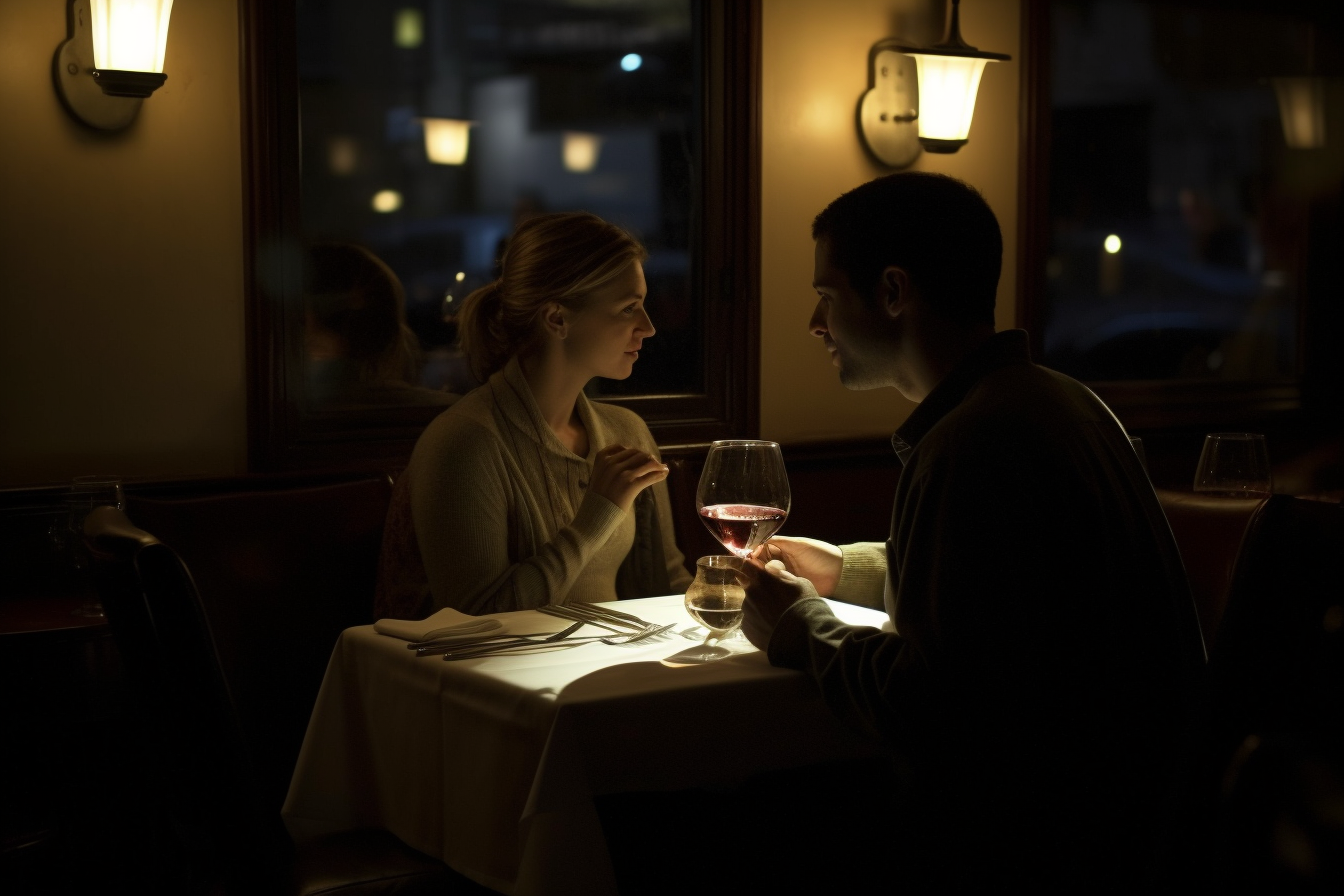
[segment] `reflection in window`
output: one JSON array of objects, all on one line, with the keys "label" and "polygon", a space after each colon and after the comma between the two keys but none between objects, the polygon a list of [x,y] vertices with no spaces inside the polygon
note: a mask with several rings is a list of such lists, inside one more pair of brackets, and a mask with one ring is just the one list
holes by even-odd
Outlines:
[{"label": "reflection in window", "polygon": [[497,258],[513,228],[533,213],[586,209],[630,230],[648,247],[649,310],[658,330],[629,381],[599,383],[604,395],[702,392],[700,314],[691,301],[692,172],[699,151],[691,0],[299,0],[303,236],[310,242],[351,243],[365,247],[392,269],[405,289],[404,320],[413,336],[414,360],[407,384],[415,389],[461,394],[476,385],[456,344],[455,311],[466,294],[495,277]]},{"label": "reflection in window", "polygon": [[1323,44],[1309,23],[1273,11],[1253,12],[1129,0],[1062,0],[1051,4],[1052,57],[1050,179],[1051,247],[1046,269],[1045,364],[1086,380],[1214,379],[1267,381],[1292,377],[1298,371],[1299,320],[1306,283],[1308,228],[1313,203],[1337,194],[1344,172],[1344,129],[1339,82],[1328,77],[1336,50]]}]

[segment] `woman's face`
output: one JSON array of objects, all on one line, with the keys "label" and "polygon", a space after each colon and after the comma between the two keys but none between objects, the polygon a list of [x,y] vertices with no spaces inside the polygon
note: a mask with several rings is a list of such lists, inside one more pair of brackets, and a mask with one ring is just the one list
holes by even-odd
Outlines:
[{"label": "woman's face", "polygon": [[569,361],[588,375],[624,380],[631,374],[643,340],[654,335],[655,329],[644,307],[647,286],[641,264],[636,260],[615,279],[591,295],[581,310],[567,313],[568,332],[564,341],[565,352]]}]

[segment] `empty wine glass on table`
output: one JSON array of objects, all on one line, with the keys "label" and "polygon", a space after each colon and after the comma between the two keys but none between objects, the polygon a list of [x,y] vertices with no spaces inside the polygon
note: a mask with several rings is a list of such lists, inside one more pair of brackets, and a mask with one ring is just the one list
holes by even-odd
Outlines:
[{"label": "empty wine glass on table", "polygon": [[1271,474],[1265,438],[1262,434],[1248,433],[1213,433],[1206,436],[1194,479],[1194,492],[1225,497],[1264,498],[1271,494]]}]

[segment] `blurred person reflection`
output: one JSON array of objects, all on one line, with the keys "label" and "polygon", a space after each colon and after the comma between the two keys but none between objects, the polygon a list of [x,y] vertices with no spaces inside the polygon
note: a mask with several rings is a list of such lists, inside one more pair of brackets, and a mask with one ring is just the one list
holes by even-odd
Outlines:
[{"label": "blurred person reflection", "polygon": [[322,243],[309,247],[305,261],[305,340],[307,383],[306,399],[311,409],[355,405],[449,405],[456,399],[454,394],[415,386],[422,359],[418,341],[406,323],[404,290],[395,273],[370,250],[352,243]]}]

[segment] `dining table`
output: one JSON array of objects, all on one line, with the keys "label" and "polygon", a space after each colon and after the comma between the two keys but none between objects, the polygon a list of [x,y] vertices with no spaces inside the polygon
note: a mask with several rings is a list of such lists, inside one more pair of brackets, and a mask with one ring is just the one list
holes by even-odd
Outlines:
[{"label": "dining table", "polygon": [[[775,666],[743,637],[725,641],[724,657],[706,663],[690,660],[705,629],[695,630],[681,594],[593,605],[614,609],[670,629],[658,636],[623,645],[582,639],[612,632],[586,625],[569,639],[541,650],[448,660],[439,655],[419,655],[405,641],[362,625],[344,630],[334,647],[281,814],[294,840],[346,830],[379,827],[490,889],[506,894],[617,893],[617,879],[596,802],[605,795],[729,789],[752,776],[877,756],[877,743],[833,716],[809,675]],[[536,610],[494,614],[504,633],[560,632],[569,622]],[[828,600],[841,620],[890,629],[885,612]]]}]

